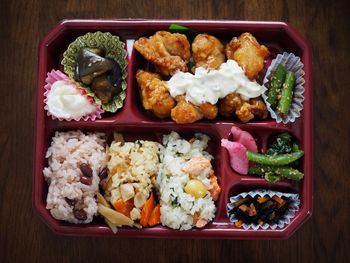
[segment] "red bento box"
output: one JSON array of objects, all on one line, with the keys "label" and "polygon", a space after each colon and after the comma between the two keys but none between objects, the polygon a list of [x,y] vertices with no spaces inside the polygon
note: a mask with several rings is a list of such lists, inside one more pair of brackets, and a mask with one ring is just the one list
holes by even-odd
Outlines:
[{"label": "red bento box", "polygon": [[[312,133],[312,69],[311,50],[304,38],[289,24],[281,22],[172,20],[99,20],[74,20],[63,20],[46,35],[40,44],[39,53],[34,164],[34,174],[33,199],[34,207],[47,225],[57,234],[81,236],[119,236],[162,238],[196,238],[237,239],[281,239],[290,237],[311,215],[312,211],[313,190]],[[222,188],[222,192],[216,204],[217,210],[215,219],[204,228],[185,231],[176,231],[162,226],[140,229],[125,227],[118,229],[118,233],[114,235],[102,219],[97,217],[92,223],[85,225],[77,225],[55,220],[46,208],[46,197],[48,187],[42,172],[47,163],[45,155],[55,131],[75,130],[79,129],[83,131],[103,131],[110,135],[114,131],[124,132],[127,140],[146,139],[160,140],[161,136],[174,130],[185,136],[197,132],[203,132],[209,135],[211,139],[208,150],[215,158],[213,165]],[[170,120],[159,120],[149,115],[143,110],[139,100],[135,75],[142,59],[133,48],[134,41],[141,36],[148,36],[159,30],[166,30],[171,23],[183,25],[202,32],[206,32],[227,40],[244,32],[251,32],[259,41],[267,46],[276,48],[280,51],[291,52],[300,57],[304,65],[305,79],[304,108],[300,118],[293,123],[285,125],[276,123],[272,118],[265,121],[254,121],[244,124],[233,120],[219,119],[212,121],[200,121],[193,124],[179,125]],[[75,38],[86,33],[97,31],[108,32],[120,36],[121,40],[125,41],[128,54],[128,64],[127,93],[123,108],[115,114],[106,116],[96,121],[74,121],[70,122],[54,120],[46,116],[44,109],[44,89],[46,74],[53,69],[62,69],[60,64],[63,52]],[[265,150],[270,136],[282,131],[288,131],[297,139],[305,153],[301,167],[305,175],[303,180],[299,182],[284,181],[273,184],[267,183],[264,179],[254,176],[242,176],[235,173],[229,165],[229,156],[226,150],[220,146],[220,139],[230,137],[230,128],[234,124],[252,133],[257,140],[260,147]],[[264,188],[300,194],[300,208],[291,222],[284,229],[268,230],[246,230],[237,228],[230,222],[226,213],[226,206],[230,196],[259,188]]]}]

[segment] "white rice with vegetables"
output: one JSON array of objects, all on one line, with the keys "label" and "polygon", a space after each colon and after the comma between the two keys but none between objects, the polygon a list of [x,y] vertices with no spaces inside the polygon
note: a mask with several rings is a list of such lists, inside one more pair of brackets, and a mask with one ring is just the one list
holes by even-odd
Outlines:
[{"label": "white rice with vegetables", "polygon": [[131,212],[126,214],[128,216],[133,220],[140,220],[142,208],[149,197],[153,187],[156,183],[155,180],[159,167],[159,160],[158,156],[159,150],[159,144],[155,142],[142,140],[138,140],[134,142],[124,142],[123,138],[121,134],[115,134],[115,139],[111,144],[107,152],[109,160],[108,163],[108,178],[102,181],[101,183],[105,191],[105,198],[114,206],[116,201],[129,202],[133,203]]},{"label": "white rice with vegetables", "polygon": [[46,180],[49,185],[48,191],[46,208],[49,209],[53,217],[59,220],[64,220],[73,223],[88,223],[92,221],[94,216],[97,212],[97,206],[95,198],[100,180],[99,175],[103,171],[106,166],[107,162],[105,150],[105,135],[102,133],[91,133],[85,134],[80,131],[70,131],[68,132],[56,132],[51,144],[46,154],[46,158],[48,158],[48,167],[44,168],[43,172]]},{"label": "white rice with vegetables", "polygon": [[157,180],[159,185],[161,210],[161,223],[165,226],[175,229],[186,230],[190,229],[195,226],[202,227],[214,218],[216,209],[213,199],[210,192],[213,187],[210,180],[210,176],[214,176],[210,161],[213,157],[205,151],[210,137],[202,134],[195,134],[195,138],[189,141],[183,139],[175,132],[172,133],[163,137],[163,143],[164,147],[160,155],[161,162]]}]

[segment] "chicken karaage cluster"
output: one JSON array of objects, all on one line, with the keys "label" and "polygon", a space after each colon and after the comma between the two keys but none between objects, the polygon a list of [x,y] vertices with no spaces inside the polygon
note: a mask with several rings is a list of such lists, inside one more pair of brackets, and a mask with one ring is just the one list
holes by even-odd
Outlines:
[{"label": "chicken karaage cluster", "polygon": [[214,105],[207,103],[197,106],[187,101],[184,96],[177,96],[175,99],[170,96],[166,82],[162,80],[159,74],[149,72],[142,70],[138,70],[136,76],[137,81],[140,88],[140,93],[143,106],[146,110],[150,110],[154,115],[160,118],[165,118],[171,116],[173,120],[179,123],[192,123],[203,118],[214,119],[218,113],[218,108]]},{"label": "chicken karaage cluster", "polygon": [[200,105],[201,106],[197,106],[187,101],[186,100],[184,96],[180,95],[175,98],[177,102],[177,104],[171,111],[171,116],[173,120],[177,123],[183,124],[188,123],[192,123],[199,120],[203,118],[212,119],[216,118],[216,117],[218,113],[218,109],[216,106],[209,103],[205,103]]},{"label": "chicken karaage cluster", "polygon": [[226,50],[226,54],[228,59],[232,59],[236,61],[243,69],[246,75],[249,79],[253,80],[257,75],[263,68],[264,64],[264,60],[268,54],[268,49],[264,45],[260,45],[256,39],[249,33],[244,33],[238,38],[234,37],[227,45]]},{"label": "chicken karaage cluster", "polygon": [[252,119],[253,119],[255,115],[264,120],[267,116],[267,109],[265,105],[261,99],[257,98],[251,99],[247,101],[242,100],[238,93],[231,93],[219,101],[219,112],[221,116],[229,117],[234,114],[243,122],[247,122]]},{"label": "chicken karaage cluster", "polygon": [[192,44],[193,59],[195,63],[195,68],[202,67],[212,69],[216,69],[220,67],[221,64],[225,62],[225,50],[224,46],[216,37],[206,34],[198,34],[195,38]]},{"label": "chicken karaage cluster", "polygon": [[[247,122],[256,116],[262,119],[266,118],[268,113],[266,106],[260,98],[252,98],[248,100],[244,100],[238,93],[233,92],[220,99],[216,105],[205,102],[200,105],[195,105],[186,99],[185,95],[179,95],[174,98],[170,95],[169,88],[166,81],[162,80],[161,75],[142,70],[138,70],[136,78],[140,88],[140,93],[143,106],[146,110],[150,110],[153,114],[160,118],[165,118],[170,116],[176,123],[192,123],[203,118],[213,119],[217,117],[218,113],[225,117],[237,116],[243,122]],[[264,46],[259,44],[255,38],[249,33],[244,33],[238,38],[234,38],[227,44],[226,49],[219,39],[213,36],[206,34],[198,34],[191,45],[193,59],[195,63],[193,70],[199,67],[212,70],[218,69],[227,59],[232,59],[236,61],[244,71],[244,73],[250,80],[254,80],[258,73],[263,69],[265,57],[268,55],[268,49]],[[148,38],[143,37],[137,40],[134,45],[137,50],[144,56],[144,58],[154,64],[159,72],[165,76],[173,75],[178,71],[186,72],[188,63],[190,59],[190,45],[185,35],[163,31],[158,31],[152,36]]]},{"label": "chicken karaage cluster", "polygon": [[187,64],[190,59],[190,45],[185,35],[176,33],[173,34],[169,32],[163,31],[159,31],[149,38],[142,37],[135,41],[134,45],[135,49],[139,51],[144,57],[144,58],[152,63],[156,66],[160,73],[166,76],[176,74],[174,73],[178,70],[185,72],[187,71]]},{"label": "chicken karaage cluster", "polygon": [[146,110],[150,110],[156,117],[162,118],[169,117],[171,112],[175,105],[175,101],[170,95],[165,81],[161,80],[161,76],[158,74],[145,71],[141,70],[138,70],[136,77],[138,84],[140,88],[140,93],[142,101],[143,106]]}]

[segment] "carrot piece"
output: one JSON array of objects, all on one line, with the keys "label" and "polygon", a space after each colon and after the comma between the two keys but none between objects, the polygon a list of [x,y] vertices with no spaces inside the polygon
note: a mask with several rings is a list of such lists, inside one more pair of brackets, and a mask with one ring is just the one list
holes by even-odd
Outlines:
[{"label": "carrot piece", "polygon": [[152,192],[149,198],[145,203],[142,209],[141,214],[140,224],[145,227],[147,226],[149,219],[153,209],[154,209],[154,197]]},{"label": "carrot piece", "polygon": [[275,195],[271,198],[274,200],[279,204],[281,204],[285,201],[283,199],[276,195]]},{"label": "carrot piece", "polygon": [[117,200],[113,203],[113,207],[114,207],[116,211],[120,212],[123,211],[126,206],[124,201],[120,199],[118,200]]},{"label": "carrot piece", "polygon": [[256,215],[257,211],[256,213],[256,209],[253,203],[250,204],[249,212],[249,216],[252,216]]},{"label": "carrot piece", "polygon": [[249,209],[247,205],[243,204],[239,206],[239,209],[244,212],[248,211]]},{"label": "carrot piece", "polygon": [[266,196],[263,197],[259,197],[257,200],[258,203],[260,204],[264,203],[270,199]]},{"label": "carrot piece", "polygon": [[149,219],[148,224],[149,226],[153,226],[159,224],[160,222],[160,204],[157,204],[154,209],[153,209]]},{"label": "carrot piece", "polygon": [[234,225],[238,228],[240,228],[243,224],[244,222],[241,220],[239,220],[235,222]]},{"label": "carrot piece", "polygon": [[117,199],[113,204],[113,208],[114,206],[115,210],[129,217],[130,217],[130,213],[133,208],[134,208],[133,199],[130,199],[124,202],[122,199]]},{"label": "carrot piece", "polygon": [[277,208],[281,208],[284,204],[285,206],[286,201],[284,199],[283,202],[278,204],[277,207]]}]

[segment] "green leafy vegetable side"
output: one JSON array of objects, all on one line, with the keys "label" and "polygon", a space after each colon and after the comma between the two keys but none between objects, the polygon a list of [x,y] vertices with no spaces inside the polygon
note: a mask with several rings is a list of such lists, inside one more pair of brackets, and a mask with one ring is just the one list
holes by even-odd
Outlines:
[{"label": "green leafy vegetable side", "polygon": [[269,155],[283,154],[287,153],[291,153],[292,151],[293,144],[292,137],[289,133],[280,133],[282,134],[278,134],[275,139],[268,148],[266,153]]},{"label": "green leafy vegetable side", "polygon": [[286,132],[277,135],[269,146],[267,150],[266,154],[261,154],[248,151],[247,156],[249,160],[255,162],[255,165],[249,168],[249,174],[253,174],[262,176],[267,182],[274,183],[284,179],[297,180],[295,181],[301,180],[304,176],[304,174],[296,169],[300,163],[300,159],[304,153],[301,149],[300,151],[298,144],[295,142],[290,134]]}]

